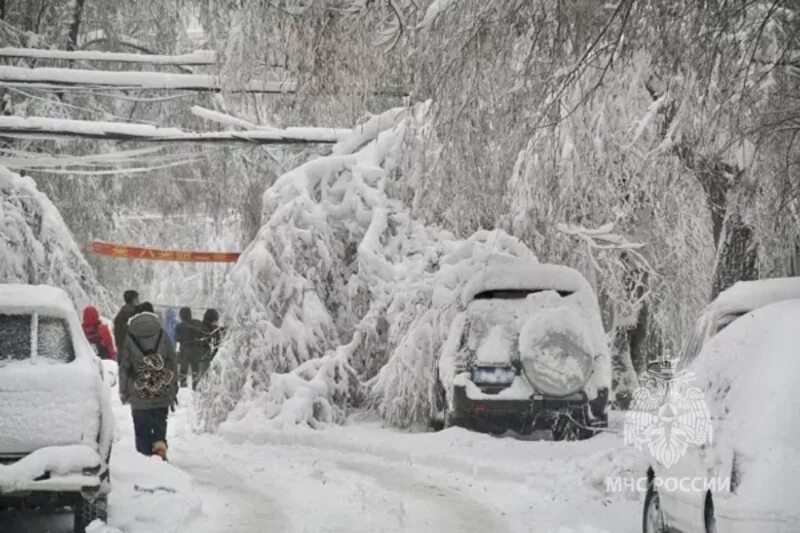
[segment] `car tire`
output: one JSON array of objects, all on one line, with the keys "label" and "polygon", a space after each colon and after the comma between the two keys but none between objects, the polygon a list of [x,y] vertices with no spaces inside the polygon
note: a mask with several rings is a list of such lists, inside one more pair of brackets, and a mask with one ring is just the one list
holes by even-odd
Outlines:
[{"label": "car tire", "polygon": [[704,517],[705,533],[717,533],[716,520],[714,511],[714,507],[712,497],[709,492],[706,497],[704,509]]},{"label": "car tire", "polygon": [[643,533],[667,533],[668,529],[666,525],[666,521],[661,507],[659,494],[654,488],[651,481],[647,491],[643,510],[642,527]]},{"label": "car tire", "polygon": [[567,417],[559,416],[554,423],[551,429],[554,441],[573,441],[582,440],[586,438],[582,429]]},{"label": "car tire", "polygon": [[98,494],[94,499],[90,499],[82,495],[77,496],[77,500],[73,506],[74,522],[74,533],[85,533],[86,528],[95,520],[107,521],[107,504],[106,495]]}]

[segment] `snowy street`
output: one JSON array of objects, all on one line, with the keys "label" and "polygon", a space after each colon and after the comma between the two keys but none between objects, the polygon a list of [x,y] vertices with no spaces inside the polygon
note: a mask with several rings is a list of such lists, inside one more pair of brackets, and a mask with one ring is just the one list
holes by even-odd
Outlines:
[{"label": "snowy street", "polygon": [[[190,430],[191,408],[182,406],[170,419],[170,465],[136,455],[133,449],[131,421],[128,409],[116,403],[117,435],[112,460],[113,491],[110,497],[109,527],[96,530],[109,533],[190,532],[397,532],[426,531],[457,532],[547,532],[570,533],[633,532],[638,530],[642,494],[606,495],[603,480],[635,466],[635,456],[614,434],[602,435],[584,442],[563,443],[497,438],[456,428],[437,433],[410,433],[381,428],[378,421],[359,421],[321,431],[251,432],[244,427],[230,427],[220,435],[196,434]],[[51,514],[18,513],[11,516],[9,533],[60,533],[72,531],[69,513]]]},{"label": "snowy street", "polygon": [[[634,466],[635,456],[615,435],[603,435],[588,441],[572,443],[536,442],[494,437],[453,429],[438,433],[407,433],[381,428],[379,422],[357,422],[321,431],[306,430],[260,433],[244,427],[230,427],[220,435],[194,434],[189,429],[190,408],[181,408],[171,420],[171,465],[151,465],[162,481],[149,480],[124,471],[141,460],[132,456],[128,416],[119,416],[121,440],[115,448],[117,496],[112,493],[109,524],[131,532],[147,532],[157,523],[159,531],[238,532],[265,531],[344,531],[353,532],[448,531],[568,532],[637,531],[640,518],[640,495],[605,495],[604,479]],[[143,488],[161,483],[164,489],[148,494],[130,488],[139,482]],[[170,509],[170,513],[156,513],[153,509]],[[190,480],[173,471],[179,468]]]},{"label": "snowy street", "polygon": [[639,533],[800,533],[800,361],[800,1],[407,0],[0,0],[0,533]]}]

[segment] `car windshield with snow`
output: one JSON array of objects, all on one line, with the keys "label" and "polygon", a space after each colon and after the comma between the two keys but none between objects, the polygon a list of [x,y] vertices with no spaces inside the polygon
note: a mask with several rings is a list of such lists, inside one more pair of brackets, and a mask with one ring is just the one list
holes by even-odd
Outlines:
[{"label": "car windshield with snow", "polygon": [[75,513],[75,531],[82,531],[93,519],[105,517],[105,496],[107,492],[113,419],[110,408],[110,391],[105,371],[83,336],[75,311],[67,295],[61,290],[46,286],[0,285],[0,507],[71,506]]},{"label": "car windshield with snow", "polygon": [[466,285],[462,298],[466,310],[455,319],[439,368],[447,399],[444,415],[445,424],[498,433],[508,430],[526,434],[536,429],[552,430],[555,439],[573,439],[591,436],[597,428],[606,427],[610,384],[610,361],[596,297],[584,276],[571,268],[508,257],[494,259]]}]

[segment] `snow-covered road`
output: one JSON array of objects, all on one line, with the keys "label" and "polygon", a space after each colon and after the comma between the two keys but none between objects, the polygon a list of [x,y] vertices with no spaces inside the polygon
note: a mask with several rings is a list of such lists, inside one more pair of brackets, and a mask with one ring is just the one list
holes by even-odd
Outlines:
[{"label": "snow-covered road", "polygon": [[[112,459],[114,490],[110,498],[109,528],[98,528],[96,533],[173,533],[324,532],[553,532],[562,533],[635,532],[640,524],[641,494],[606,494],[605,477],[638,474],[636,454],[622,445],[617,435],[605,434],[584,442],[564,443],[497,438],[456,429],[435,433],[411,433],[382,428],[378,421],[354,420],[346,426],[317,431],[307,429],[269,430],[250,421],[226,425],[218,435],[192,433],[190,407],[182,407],[170,419],[170,464],[138,456],[133,450],[131,419],[127,408],[117,405],[118,431]],[[27,514],[22,517],[28,528],[2,526],[2,532],[71,532],[69,515],[38,516]]]}]

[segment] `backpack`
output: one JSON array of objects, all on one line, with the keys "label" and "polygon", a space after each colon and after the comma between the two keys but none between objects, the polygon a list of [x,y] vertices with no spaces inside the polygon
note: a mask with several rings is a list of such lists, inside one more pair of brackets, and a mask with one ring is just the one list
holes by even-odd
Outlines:
[{"label": "backpack", "polygon": [[134,367],[134,386],[140,398],[144,400],[163,398],[169,394],[174,377],[174,373],[167,365],[165,359],[158,351],[161,342],[163,331],[160,331],[154,347],[146,350],[133,335],[128,335],[142,354],[141,362]]}]

